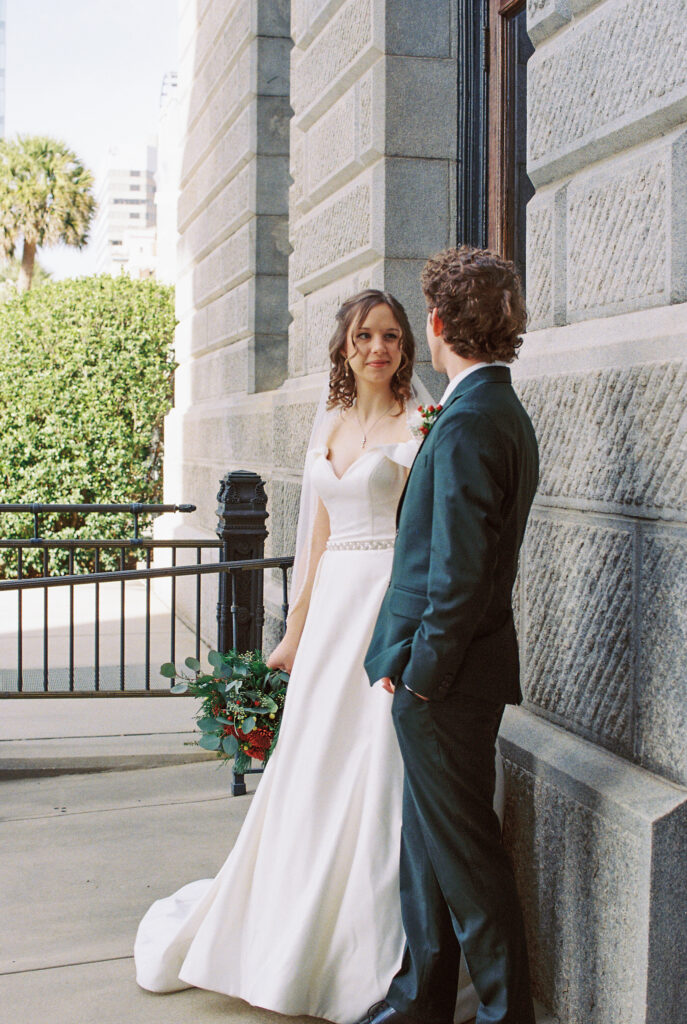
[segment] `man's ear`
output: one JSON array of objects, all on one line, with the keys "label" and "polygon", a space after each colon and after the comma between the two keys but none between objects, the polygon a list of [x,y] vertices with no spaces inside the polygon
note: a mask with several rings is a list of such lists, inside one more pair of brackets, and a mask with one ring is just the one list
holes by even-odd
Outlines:
[{"label": "man's ear", "polygon": [[434,336],[439,337],[443,335],[444,328],[444,324],[438,313],[436,306],[431,312],[431,325]]}]

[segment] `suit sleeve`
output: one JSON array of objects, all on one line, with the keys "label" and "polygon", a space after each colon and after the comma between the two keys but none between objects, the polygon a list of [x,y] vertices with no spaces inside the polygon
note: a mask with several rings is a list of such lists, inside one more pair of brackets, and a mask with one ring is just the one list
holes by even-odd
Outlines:
[{"label": "suit sleeve", "polygon": [[454,681],[479,623],[492,597],[498,544],[502,529],[505,482],[505,454],[498,431],[488,418],[472,413],[445,423],[434,447],[434,497],[431,515],[431,544],[426,611],[413,638],[409,661],[403,673],[403,682],[417,694],[431,699],[445,697]]}]

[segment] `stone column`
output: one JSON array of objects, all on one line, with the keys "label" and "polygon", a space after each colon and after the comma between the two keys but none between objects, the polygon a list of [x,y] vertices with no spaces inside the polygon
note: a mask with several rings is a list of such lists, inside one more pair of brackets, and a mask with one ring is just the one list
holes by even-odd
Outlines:
[{"label": "stone column", "polygon": [[[180,237],[178,259],[175,405],[165,424],[165,494],[191,495],[199,511],[182,524],[175,521],[160,524],[159,531],[187,537],[213,536],[216,486],[229,469],[269,472],[272,442],[269,394],[283,382],[287,371],[287,327],[288,202],[290,5],[288,0],[184,0],[180,6],[180,83],[183,148],[178,221]],[[203,617],[211,643],[216,592],[204,584]],[[191,585],[179,586],[179,607],[192,609]]]}]

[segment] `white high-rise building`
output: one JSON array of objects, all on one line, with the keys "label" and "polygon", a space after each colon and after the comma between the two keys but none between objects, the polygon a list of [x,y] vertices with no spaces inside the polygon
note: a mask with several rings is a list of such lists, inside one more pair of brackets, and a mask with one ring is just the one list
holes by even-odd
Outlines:
[{"label": "white high-rise building", "polygon": [[125,270],[135,277],[151,276],[156,271],[156,215],[155,194],[156,148],[152,146],[137,147],[117,146],[109,150],[105,164],[98,178],[98,209],[93,232],[97,273],[115,273]]},{"label": "white high-rise building", "polygon": [[4,137],[5,131],[5,75],[6,57],[5,53],[6,33],[6,0],[0,0],[0,137]]},{"label": "white high-rise building", "polygon": [[179,102],[177,88],[177,71],[164,74],[161,92],[159,114],[155,204],[157,208],[157,279],[168,284],[174,284],[176,279],[176,253],[178,236],[177,225],[177,211],[181,158]]}]

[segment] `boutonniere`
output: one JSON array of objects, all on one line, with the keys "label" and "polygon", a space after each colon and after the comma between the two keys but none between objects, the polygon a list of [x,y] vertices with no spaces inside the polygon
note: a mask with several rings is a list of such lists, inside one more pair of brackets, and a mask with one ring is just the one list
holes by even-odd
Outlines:
[{"label": "boutonniere", "polygon": [[436,406],[432,405],[426,406],[421,405],[412,416],[409,424],[411,431],[416,438],[423,439],[427,436],[443,407],[440,405]]}]

